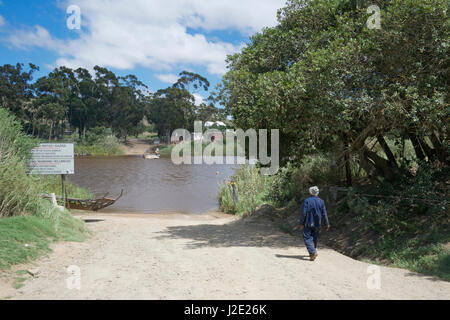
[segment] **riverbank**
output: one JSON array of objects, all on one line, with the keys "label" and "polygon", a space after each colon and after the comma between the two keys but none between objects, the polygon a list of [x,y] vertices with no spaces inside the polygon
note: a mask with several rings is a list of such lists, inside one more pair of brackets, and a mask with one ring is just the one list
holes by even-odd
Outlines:
[{"label": "riverbank", "polygon": [[353,258],[382,265],[405,268],[416,272],[439,277],[450,282],[450,233],[448,203],[445,196],[448,192],[447,179],[448,173],[423,166],[410,183],[399,181],[395,184],[370,182],[366,179],[355,183],[353,189],[331,184],[340,182],[334,176],[333,167],[327,164],[327,159],[317,157],[297,168],[292,167],[282,168],[278,175],[270,177],[262,176],[257,168],[242,167],[232,178],[236,192],[234,197],[231,184],[222,184],[218,197],[222,211],[240,216],[248,216],[262,214],[268,214],[278,227],[286,233],[292,233],[293,228],[299,224],[301,204],[308,195],[308,188],[314,184],[320,185],[320,195],[325,201],[331,226],[331,232],[322,235],[332,248]]},{"label": "riverbank", "polygon": [[[5,299],[232,299],[290,299],[450,299],[450,283],[401,269],[380,267],[381,290],[370,290],[367,286],[369,264],[351,259],[327,247],[320,248],[319,258],[314,262],[310,262],[300,237],[289,237],[263,218],[257,217],[242,219],[219,213],[199,215],[171,214],[139,215],[101,214],[96,213],[77,216],[85,221],[93,235],[84,243],[52,243],[53,253],[31,264],[16,266],[12,272],[24,275],[24,270],[35,269],[40,271],[37,276],[25,275],[22,288],[14,289],[12,280],[0,278],[0,298]],[[68,289],[67,280],[70,276],[67,272],[67,266],[78,266],[81,272],[80,290]]]},{"label": "riverbank", "polygon": [[[443,221],[434,223],[424,230],[422,226],[428,223],[427,218],[411,219],[409,225],[412,231],[400,238],[389,229],[374,231],[370,226],[372,220],[363,220],[350,214],[345,215],[336,211],[335,206],[331,205],[327,209],[331,227],[329,232],[322,231],[320,235],[320,241],[338,252],[354,259],[380,265],[397,268],[402,268],[430,276],[438,277],[446,281],[450,281],[450,248],[448,224]],[[292,236],[298,236],[298,232],[293,230],[299,224],[300,206],[294,205],[279,209],[269,205],[264,205],[253,214],[266,216],[283,232]]]},{"label": "riverbank", "polygon": [[120,145],[122,155],[139,155],[141,156],[146,153],[150,153],[152,151],[152,147],[154,146],[151,139],[130,139],[125,142],[121,143],[121,147]]}]

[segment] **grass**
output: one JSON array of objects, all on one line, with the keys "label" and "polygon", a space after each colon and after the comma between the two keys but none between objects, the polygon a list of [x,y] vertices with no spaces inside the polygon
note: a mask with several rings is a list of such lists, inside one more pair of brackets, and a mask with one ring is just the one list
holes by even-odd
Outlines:
[{"label": "grass", "polygon": [[16,272],[16,277],[14,280],[13,284],[13,288],[17,290],[18,289],[22,288],[24,286],[24,282],[29,278],[28,276],[28,272],[25,270],[20,270]]},{"label": "grass", "polygon": [[87,145],[80,143],[75,143],[75,154],[83,155],[96,156],[112,156],[123,155],[124,151],[121,149],[119,144],[106,145],[102,144]]},{"label": "grass", "polygon": [[238,216],[248,216],[254,213],[257,207],[267,202],[268,194],[270,191],[270,185],[271,177],[261,175],[259,169],[255,166],[242,166],[231,179],[236,190],[237,202],[234,202],[233,191],[233,184],[230,183],[222,184],[219,189],[218,200],[220,205],[220,209],[225,213],[234,214]]},{"label": "grass", "polygon": [[[367,245],[363,244],[358,248],[360,255],[374,263],[379,263],[383,262],[391,266],[406,269],[427,275],[436,276],[450,282],[450,251],[446,245],[450,242],[450,237],[448,227],[444,226],[435,226],[431,228],[423,229],[423,224],[413,224],[413,222],[408,222],[411,229],[421,230],[422,234],[414,237],[410,236],[397,237],[395,234],[389,233],[387,230],[376,233],[379,239],[374,245]],[[367,235],[362,231],[359,236],[362,238]]]},{"label": "grass", "polygon": [[13,265],[24,263],[37,259],[41,254],[50,252],[50,243],[57,241],[70,241],[79,242],[84,241],[88,234],[86,230],[83,222],[71,216],[68,211],[62,212],[52,207],[50,203],[45,203],[44,199],[41,205],[47,209],[46,215],[28,215],[18,216],[0,219],[0,270],[4,270],[8,269]]},{"label": "grass", "polygon": [[[55,241],[83,241],[87,235],[87,230],[83,222],[75,218],[67,211],[62,212],[54,207],[49,201],[41,198],[41,193],[53,193],[60,194],[61,184],[57,177],[33,176],[27,174],[27,164],[31,148],[37,144],[37,140],[31,139],[24,135],[20,123],[4,109],[0,107],[0,257],[0,270],[7,270],[13,265],[24,263],[37,259],[40,255],[50,251],[50,244]],[[88,197],[89,192],[68,183],[68,193],[72,196]],[[24,276],[19,276],[15,282],[15,287],[20,287]]]},{"label": "grass", "polygon": [[[354,247],[355,257],[359,259],[367,259],[372,262],[406,269],[450,281],[450,227],[448,221],[448,200],[441,198],[438,202],[440,191],[433,188],[441,178],[435,175],[428,176],[426,170],[422,170],[422,174],[416,174],[415,181],[408,184],[396,185],[395,193],[399,195],[400,199],[379,199],[356,197],[351,193],[342,201],[334,218],[341,223],[345,222],[358,227],[352,236],[356,239],[350,239],[350,235],[347,236]],[[426,196],[419,191],[425,188],[436,196],[434,204],[423,200],[401,200],[401,197]],[[387,185],[383,185],[385,190],[390,190]]]},{"label": "grass", "polygon": [[[61,179],[59,176],[41,176],[40,178],[42,185],[42,192],[47,194],[54,193],[57,195],[61,195],[62,192]],[[67,195],[72,198],[81,199],[93,199],[94,195],[88,190],[84,188],[79,187],[73,184],[66,180],[66,183],[65,183]]]},{"label": "grass", "polygon": [[[112,136],[101,137],[97,141],[89,143],[85,141],[78,141],[78,138],[74,135],[66,138],[55,141],[53,139],[50,143],[74,143],[74,153],[78,155],[99,156],[110,156],[123,155],[124,153],[118,140],[118,139]],[[45,139],[34,139],[41,143],[49,143],[49,141]]]}]

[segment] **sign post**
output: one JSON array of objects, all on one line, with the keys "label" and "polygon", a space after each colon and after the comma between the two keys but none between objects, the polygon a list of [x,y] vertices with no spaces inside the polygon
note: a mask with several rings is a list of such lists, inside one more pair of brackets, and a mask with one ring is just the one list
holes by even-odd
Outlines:
[{"label": "sign post", "polygon": [[32,150],[32,157],[29,163],[28,174],[49,175],[61,175],[63,205],[65,208],[66,202],[66,196],[65,179],[67,174],[74,174],[74,147],[73,143],[63,143],[59,144],[43,143],[40,146]]}]

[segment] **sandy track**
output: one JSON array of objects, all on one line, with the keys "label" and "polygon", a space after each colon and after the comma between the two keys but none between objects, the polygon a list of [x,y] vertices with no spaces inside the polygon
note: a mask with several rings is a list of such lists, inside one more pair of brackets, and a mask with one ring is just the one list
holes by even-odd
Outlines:
[{"label": "sandy track", "polygon": [[[175,214],[142,216],[134,215],[83,215],[94,235],[85,243],[58,243],[53,246],[53,253],[31,265],[17,266],[16,271],[38,266],[41,272],[40,277],[28,279],[20,290],[13,289],[10,284],[0,280],[0,299],[9,296],[15,299],[450,299],[450,283],[399,269],[381,267],[381,290],[369,290],[366,285],[369,275],[367,271],[368,264],[354,260],[327,248],[320,249],[318,261],[308,262],[306,249],[300,239],[283,234],[266,221],[240,220],[218,213],[203,215],[187,215]],[[81,290],[67,290],[66,280],[69,276],[65,269],[72,264],[81,268]]]},{"label": "sandy track", "polygon": [[121,144],[121,147],[125,155],[141,155],[141,156],[145,153],[149,152],[151,146],[152,146],[148,140],[129,139],[126,144]]}]

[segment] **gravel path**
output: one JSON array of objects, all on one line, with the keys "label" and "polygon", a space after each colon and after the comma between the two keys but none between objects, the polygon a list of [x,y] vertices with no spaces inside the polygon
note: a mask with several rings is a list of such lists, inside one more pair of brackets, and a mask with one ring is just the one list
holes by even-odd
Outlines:
[{"label": "gravel path", "polygon": [[[53,246],[53,253],[32,264],[17,266],[15,270],[39,268],[38,277],[28,279],[22,288],[15,290],[10,283],[0,278],[0,298],[23,299],[450,299],[450,283],[400,269],[380,267],[381,290],[368,289],[368,264],[354,260],[327,248],[320,248],[318,260],[310,262],[301,239],[284,234],[266,221],[238,220],[233,217],[218,213],[198,215],[169,214],[161,215],[112,215],[100,214],[80,216],[93,232],[93,236],[84,243],[58,243]],[[77,265],[81,270],[80,290],[67,288],[67,280],[70,276],[67,272],[67,266]]]}]

